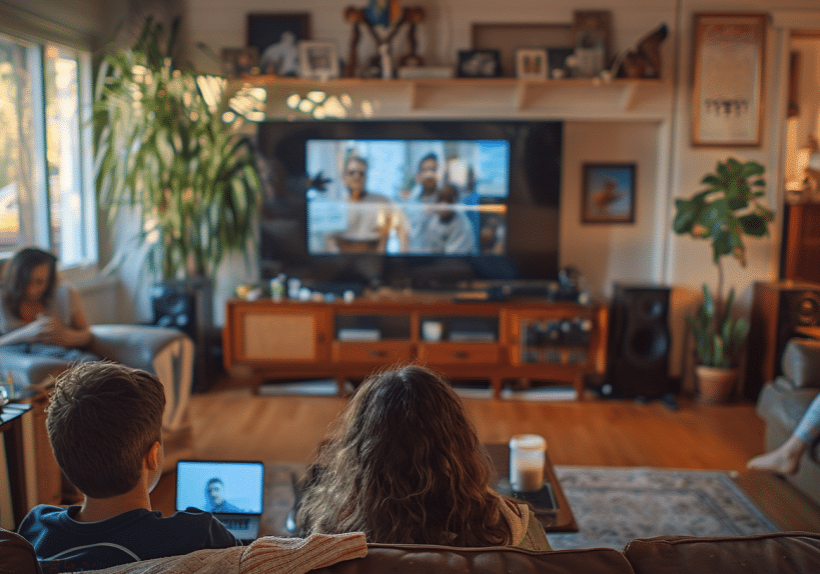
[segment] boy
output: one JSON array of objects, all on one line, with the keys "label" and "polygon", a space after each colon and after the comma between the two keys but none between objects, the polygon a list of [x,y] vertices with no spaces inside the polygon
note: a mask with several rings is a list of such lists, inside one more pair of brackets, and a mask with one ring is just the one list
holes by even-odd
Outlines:
[{"label": "boy", "polygon": [[232,547],[241,543],[209,513],[191,508],[164,518],[159,511],[152,511],[149,495],[161,476],[164,454],[161,438],[161,422],[165,403],[164,390],[158,379],[147,372],[108,362],[90,362],[74,366],[58,377],[47,411],[46,425],[56,460],[66,476],[84,495],[84,504],[65,508],[43,505],[32,508],[17,531],[32,543],[39,560],[61,561],[60,570],[100,569],[140,560],[186,554],[200,549]]}]

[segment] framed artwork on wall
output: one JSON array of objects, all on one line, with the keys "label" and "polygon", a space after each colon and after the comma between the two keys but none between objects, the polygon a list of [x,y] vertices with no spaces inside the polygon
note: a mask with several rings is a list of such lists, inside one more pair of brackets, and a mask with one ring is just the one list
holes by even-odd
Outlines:
[{"label": "framed artwork on wall", "polygon": [[548,64],[547,51],[545,48],[518,48],[516,51],[516,77],[524,79],[543,79],[547,78],[549,66]]},{"label": "framed artwork on wall", "polygon": [[635,184],[636,170],[636,164],[632,163],[621,164],[609,163],[588,163],[583,165],[582,211],[581,216],[582,223],[634,223],[635,217],[636,188]]},{"label": "framed artwork on wall", "polygon": [[762,129],[762,97],[764,53],[767,15],[763,14],[732,14],[702,13],[694,15],[693,30],[693,43],[694,47],[692,113],[692,146],[746,146],[755,147],[761,145]]},{"label": "framed artwork on wall", "polygon": [[252,13],[247,15],[247,47],[256,47],[259,57],[260,74],[272,74],[280,76],[297,76],[299,72],[298,61],[298,42],[310,39],[310,13]]}]

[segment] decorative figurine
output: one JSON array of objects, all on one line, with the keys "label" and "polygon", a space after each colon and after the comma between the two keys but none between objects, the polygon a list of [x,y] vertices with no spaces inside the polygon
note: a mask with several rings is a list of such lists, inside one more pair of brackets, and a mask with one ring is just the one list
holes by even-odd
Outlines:
[{"label": "decorative figurine", "polygon": [[[368,78],[392,78],[395,70],[391,55],[391,43],[401,28],[408,23],[407,40],[410,51],[399,60],[398,66],[421,66],[424,60],[417,54],[416,25],[424,19],[424,12],[422,8],[416,7],[398,9],[398,2],[390,2],[389,8],[382,2],[372,2],[367,8],[346,7],[344,14],[345,18],[353,27],[349,49],[348,59],[344,71],[346,77],[354,77],[358,75]],[[359,72],[358,48],[361,38],[360,25],[366,28],[376,44],[377,53],[369,59],[364,69]],[[383,37],[376,26],[386,27],[386,33]]]}]

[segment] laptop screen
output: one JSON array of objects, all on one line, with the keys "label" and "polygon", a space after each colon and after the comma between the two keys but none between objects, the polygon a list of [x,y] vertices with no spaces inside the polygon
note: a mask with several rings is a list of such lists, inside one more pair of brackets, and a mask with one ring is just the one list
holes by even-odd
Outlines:
[{"label": "laptop screen", "polygon": [[192,507],[218,514],[261,514],[263,509],[264,465],[260,462],[198,461],[178,461],[177,466],[176,511]]}]

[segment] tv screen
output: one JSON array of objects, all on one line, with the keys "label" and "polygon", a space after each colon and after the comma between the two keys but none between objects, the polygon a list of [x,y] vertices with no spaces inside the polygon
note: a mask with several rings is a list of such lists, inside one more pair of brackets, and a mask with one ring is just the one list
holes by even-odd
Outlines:
[{"label": "tv screen", "polygon": [[505,254],[506,202],[509,195],[509,172],[510,142],[506,140],[364,140],[311,139],[306,142],[307,175],[314,184],[306,191],[307,246],[309,255],[376,253],[388,256],[476,256],[480,254]]},{"label": "tv screen", "polygon": [[558,272],[558,216],[562,138],[562,122],[497,120],[433,121],[377,121],[266,122],[259,125],[258,144],[265,194],[260,233],[260,259],[264,278],[283,272],[308,282],[336,282],[446,289],[472,280],[556,279]]}]

